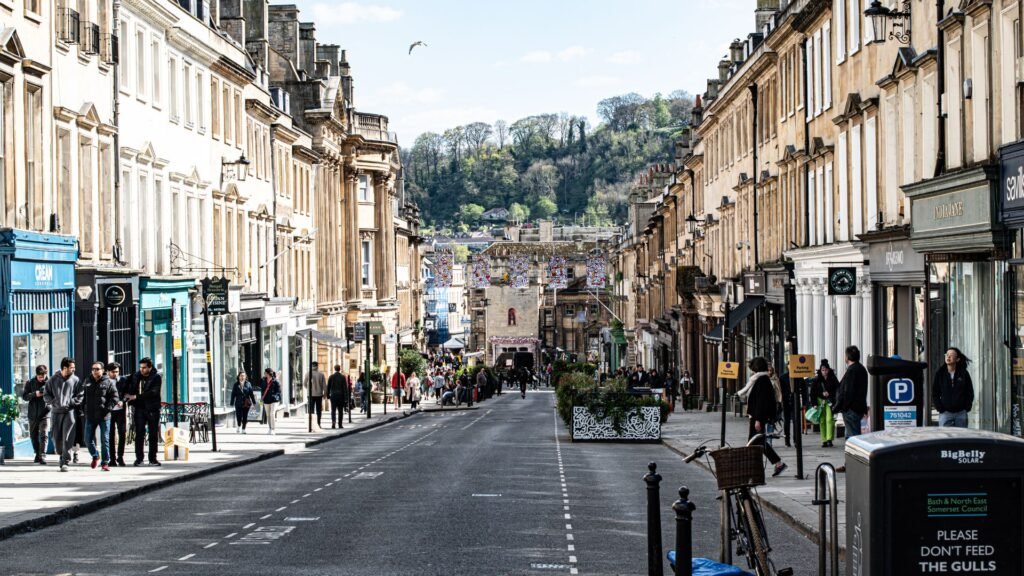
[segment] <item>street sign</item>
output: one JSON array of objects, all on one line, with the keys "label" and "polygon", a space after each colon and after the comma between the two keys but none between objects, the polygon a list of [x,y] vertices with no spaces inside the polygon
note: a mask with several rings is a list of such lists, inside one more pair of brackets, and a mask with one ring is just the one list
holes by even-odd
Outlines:
[{"label": "street sign", "polygon": [[396,344],[397,342],[397,334],[387,334],[384,336],[384,340],[385,344]]},{"label": "street sign", "polygon": [[179,358],[182,356],[183,344],[181,336],[180,307],[174,305],[172,308],[172,322],[171,329],[173,337],[173,344],[172,353],[173,357]]},{"label": "street sign", "polygon": [[370,335],[383,335],[385,332],[384,327],[382,322],[378,321],[370,321],[369,324],[369,331],[368,331]]},{"label": "street sign", "polygon": [[916,405],[886,406],[883,407],[884,425],[885,430],[896,428],[917,427],[917,410]]},{"label": "street sign", "polygon": [[719,362],[718,371],[718,379],[739,379],[739,363],[735,362],[726,361],[724,362]]},{"label": "street sign", "polygon": [[907,378],[890,379],[887,383],[887,395],[890,404],[909,404],[914,402],[914,385],[913,381]]},{"label": "street sign", "polygon": [[366,340],[366,323],[357,323],[353,325],[353,341],[358,342],[362,342]]},{"label": "street sign", "polygon": [[791,354],[789,360],[789,378],[813,378],[816,376],[815,367],[815,355],[809,354]]},{"label": "street sign", "polygon": [[203,297],[207,303],[207,313],[214,316],[228,314],[229,288],[229,280],[226,278],[215,277],[203,279],[202,284]]}]

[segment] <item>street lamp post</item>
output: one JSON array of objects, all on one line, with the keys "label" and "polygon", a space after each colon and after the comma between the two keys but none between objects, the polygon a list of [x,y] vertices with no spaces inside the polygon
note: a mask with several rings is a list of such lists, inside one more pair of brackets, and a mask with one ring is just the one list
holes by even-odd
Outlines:
[{"label": "street lamp post", "polygon": [[212,374],[211,332],[209,314],[209,306],[216,296],[208,294],[203,297],[203,310],[205,334],[205,357],[208,381],[209,401],[209,415],[211,432],[212,448],[212,452],[217,452],[216,425],[214,409],[215,407],[215,391]]}]

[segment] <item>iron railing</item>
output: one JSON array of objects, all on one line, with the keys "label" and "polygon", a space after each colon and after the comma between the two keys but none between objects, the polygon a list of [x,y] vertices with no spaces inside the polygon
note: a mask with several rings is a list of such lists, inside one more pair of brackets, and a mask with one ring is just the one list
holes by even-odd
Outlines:
[{"label": "iron railing", "polygon": [[100,30],[98,25],[83,20],[80,24],[80,46],[85,54],[93,55],[100,53]]},{"label": "iron railing", "polygon": [[58,18],[57,23],[57,33],[58,39],[67,44],[78,44],[80,41],[81,28],[80,27],[80,17],[78,12],[69,8],[59,7],[57,11]]},{"label": "iron railing", "polygon": [[101,45],[101,57],[103,62],[107,64],[119,64],[119,42],[117,34],[105,33],[101,35],[100,47]]}]

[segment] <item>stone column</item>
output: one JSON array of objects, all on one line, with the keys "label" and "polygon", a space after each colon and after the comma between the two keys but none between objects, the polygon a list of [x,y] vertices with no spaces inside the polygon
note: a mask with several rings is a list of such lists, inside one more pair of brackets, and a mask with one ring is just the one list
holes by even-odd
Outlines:
[{"label": "stone column", "polygon": [[[860,291],[851,296],[851,331],[850,340],[852,344],[858,346],[863,351],[867,343],[871,338],[870,327],[866,327],[863,322],[863,297]],[[866,363],[866,356],[864,360]]]},{"label": "stone column", "polygon": [[865,281],[862,285],[861,294],[862,295],[861,328],[863,330],[862,341],[859,345],[862,353],[862,357],[865,362],[868,355],[873,353],[873,334],[874,336],[873,321],[874,317],[873,306],[872,287],[869,280],[865,277]]},{"label": "stone column", "polygon": [[837,358],[845,358],[845,348],[850,345],[851,339],[851,324],[859,323],[859,319],[855,320],[851,320],[851,303],[850,296],[839,296],[835,298],[837,309],[837,316],[838,324],[837,331],[836,351],[835,353]]},{"label": "stone column", "polygon": [[357,184],[357,176],[352,167],[345,167],[343,178],[343,194],[347,201],[347,208],[345,223],[345,240],[344,244],[346,251],[344,257],[348,263],[347,269],[343,281],[347,288],[345,296],[346,301],[351,302],[358,300],[360,294],[361,272],[360,262],[361,256],[361,248],[359,234]]},{"label": "stone column", "polygon": [[808,329],[808,335],[818,362],[825,357],[826,349],[825,337],[823,329],[826,312],[826,296],[824,292],[824,286],[815,281],[812,286],[813,300],[813,314],[810,318],[810,325]]},{"label": "stone column", "polygon": [[835,362],[836,336],[836,298],[828,294],[827,286],[822,286],[822,290],[824,302],[823,335],[823,351],[824,357],[829,359],[831,362]]}]

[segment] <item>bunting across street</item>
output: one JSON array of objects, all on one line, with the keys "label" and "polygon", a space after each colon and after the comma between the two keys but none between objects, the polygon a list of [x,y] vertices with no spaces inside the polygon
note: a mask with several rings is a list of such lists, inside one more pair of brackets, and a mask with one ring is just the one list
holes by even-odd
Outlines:
[{"label": "bunting across street", "polygon": [[491,286],[491,272],[490,257],[485,254],[475,254],[472,259],[470,283],[470,287],[474,289],[482,289]]}]

